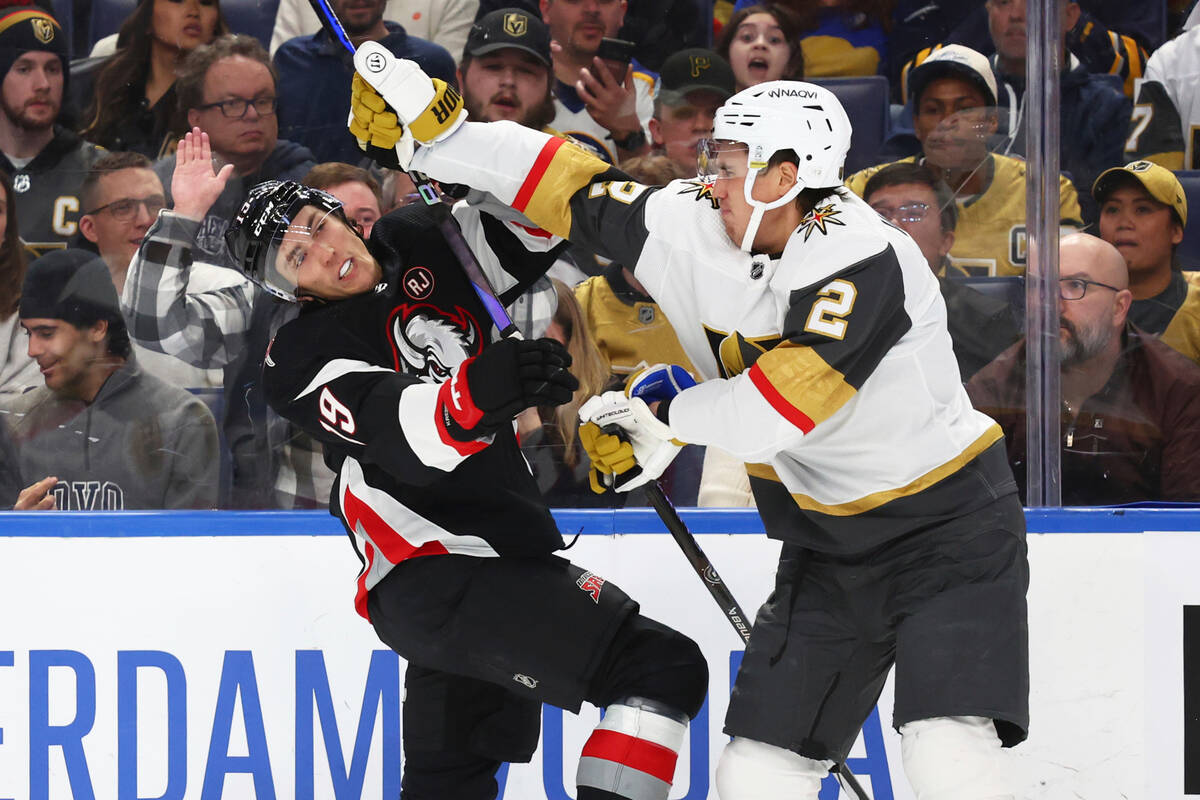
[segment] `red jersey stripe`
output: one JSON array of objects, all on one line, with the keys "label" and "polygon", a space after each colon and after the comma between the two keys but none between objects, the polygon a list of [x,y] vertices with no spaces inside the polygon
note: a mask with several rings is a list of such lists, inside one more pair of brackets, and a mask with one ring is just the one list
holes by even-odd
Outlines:
[{"label": "red jersey stripe", "polygon": [[757,364],[750,367],[749,376],[751,381],[771,406],[785,418],[805,433],[810,432],[814,426],[812,419],[790,403],[783,396],[772,384]]},{"label": "red jersey stripe", "polygon": [[519,211],[524,212],[537,187],[548,168],[558,148],[564,144],[566,140],[556,136],[548,140],[539,153],[534,164],[516,195],[511,206]]},{"label": "red jersey stripe", "polygon": [[419,555],[447,554],[447,550],[440,542],[431,541],[418,546],[408,541],[363,500],[354,495],[348,486],[343,495],[342,510],[347,523],[353,531],[360,525],[366,534],[387,560],[393,564],[397,564],[408,558]]},{"label": "red jersey stripe", "polygon": [[652,776],[669,784],[673,779],[678,753],[665,746],[611,730],[598,729],[593,731],[584,746],[581,757],[590,757],[619,763]]}]

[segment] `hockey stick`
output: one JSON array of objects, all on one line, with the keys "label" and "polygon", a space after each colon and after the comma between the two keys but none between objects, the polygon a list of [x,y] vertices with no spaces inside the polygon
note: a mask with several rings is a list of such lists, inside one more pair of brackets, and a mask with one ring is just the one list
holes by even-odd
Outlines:
[{"label": "hockey stick", "polygon": [[[415,171],[406,171],[424,202],[435,209],[438,227],[471,283],[474,290],[503,338],[524,338],[496,295],[490,288],[490,283],[462,234],[460,227],[448,209],[440,210],[438,206],[443,206],[438,193],[427,176]],[[311,6],[327,33],[353,56],[356,50],[328,0],[308,0]]]},{"label": "hockey stick", "polygon": [[647,498],[687,559],[743,642],[749,642],[750,628],[749,620],[718,573],[665,494],[657,480],[644,485]]},{"label": "hockey stick", "polygon": [[[660,518],[735,630],[745,643],[749,641],[750,631],[746,617],[727,586],[722,580],[656,480],[645,485],[646,495]],[[845,763],[836,763],[830,771],[854,793],[858,800],[871,800]]]}]

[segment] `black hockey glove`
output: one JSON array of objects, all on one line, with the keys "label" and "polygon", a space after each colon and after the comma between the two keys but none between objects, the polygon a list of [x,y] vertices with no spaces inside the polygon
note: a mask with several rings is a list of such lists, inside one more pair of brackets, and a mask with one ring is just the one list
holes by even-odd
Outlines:
[{"label": "black hockey glove", "polygon": [[466,442],[483,438],[506,426],[510,426],[513,418],[526,408],[548,405],[560,405],[569,401],[580,383],[568,370],[572,360],[565,347],[555,340],[544,338],[536,340],[505,339],[488,347],[478,356],[464,362],[442,386],[439,395],[439,411],[440,419],[449,436],[457,441]]}]

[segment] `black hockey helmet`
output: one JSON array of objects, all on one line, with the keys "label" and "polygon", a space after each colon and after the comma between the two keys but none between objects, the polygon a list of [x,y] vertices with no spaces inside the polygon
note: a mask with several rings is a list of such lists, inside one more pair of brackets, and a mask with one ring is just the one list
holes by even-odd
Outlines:
[{"label": "black hockey helmet", "polygon": [[267,181],[254,187],[226,230],[224,237],[237,267],[252,281],[274,296],[289,302],[297,302],[295,273],[279,262],[280,248],[291,237],[311,237],[310,228],[299,229],[291,223],[304,206],[313,206],[327,215],[332,214],[357,233],[357,228],[347,221],[340,201],[326,192],[291,181]]}]

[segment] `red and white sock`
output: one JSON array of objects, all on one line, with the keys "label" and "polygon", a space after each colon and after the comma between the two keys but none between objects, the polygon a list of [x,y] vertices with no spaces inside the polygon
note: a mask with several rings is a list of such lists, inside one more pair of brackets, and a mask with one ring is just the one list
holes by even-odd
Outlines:
[{"label": "red and white sock", "polygon": [[687,727],[685,722],[651,709],[652,703],[639,705],[635,697],[624,702],[611,705],[606,709],[605,715],[584,745],[577,770],[578,800],[666,800],[672,783],[677,759]]}]

